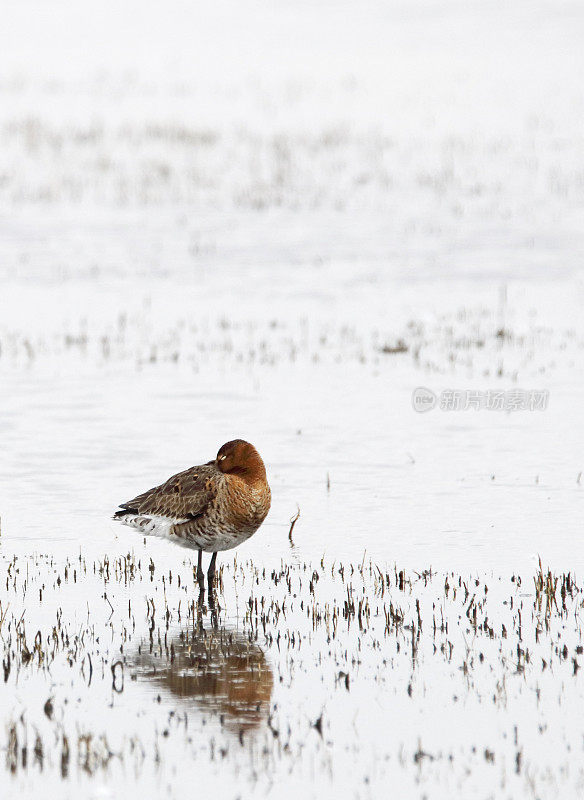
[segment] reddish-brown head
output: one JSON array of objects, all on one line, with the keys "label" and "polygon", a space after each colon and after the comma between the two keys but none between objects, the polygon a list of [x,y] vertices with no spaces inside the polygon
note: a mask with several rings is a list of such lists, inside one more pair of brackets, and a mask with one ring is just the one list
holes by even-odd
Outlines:
[{"label": "reddish-brown head", "polygon": [[217,466],[224,474],[237,475],[250,484],[266,480],[266,473],[264,464],[259,454],[253,445],[243,440],[238,439],[226,443],[219,450],[217,456]]}]

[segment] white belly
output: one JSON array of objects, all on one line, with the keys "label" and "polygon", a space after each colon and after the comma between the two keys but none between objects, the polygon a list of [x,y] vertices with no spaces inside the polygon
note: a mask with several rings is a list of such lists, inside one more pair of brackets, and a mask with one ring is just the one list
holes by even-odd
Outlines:
[{"label": "white belly", "polygon": [[231,527],[218,524],[208,533],[203,532],[193,533],[187,538],[179,533],[172,533],[173,525],[189,521],[181,518],[172,518],[154,515],[146,515],[128,514],[118,520],[124,524],[137,530],[144,535],[152,536],[165,539],[183,547],[196,550],[200,549],[206,552],[217,552],[232,549],[247,540],[255,532],[256,528],[245,530],[240,529],[236,530]]},{"label": "white belly", "polygon": [[169,540],[181,545],[192,549],[196,549],[196,545],[192,542],[183,540],[170,532],[175,523],[185,522],[186,520],[153,515],[149,516],[143,515],[127,515],[119,519],[121,523],[139,531],[143,534]]}]

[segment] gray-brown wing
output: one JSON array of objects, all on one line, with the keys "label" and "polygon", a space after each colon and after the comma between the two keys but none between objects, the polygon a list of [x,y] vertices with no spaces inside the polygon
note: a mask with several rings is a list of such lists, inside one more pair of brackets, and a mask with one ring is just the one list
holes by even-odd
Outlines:
[{"label": "gray-brown wing", "polygon": [[215,495],[217,474],[215,468],[209,465],[204,465],[197,467],[193,467],[175,475],[159,486],[155,487],[120,506],[121,510],[115,513],[117,517],[130,513],[158,515],[177,519],[197,516],[205,511],[206,507]]}]

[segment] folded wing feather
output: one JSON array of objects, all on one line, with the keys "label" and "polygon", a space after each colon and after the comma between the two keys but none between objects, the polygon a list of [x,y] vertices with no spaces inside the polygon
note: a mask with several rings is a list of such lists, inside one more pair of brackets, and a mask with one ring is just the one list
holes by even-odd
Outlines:
[{"label": "folded wing feather", "polygon": [[202,514],[215,495],[215,470],[207,464],[199,467],[193,467],[170,477],[166,482],[143,493],[132,500],[120,505],[120,511],[116,512],[117,518],[128,514],[153,515],[167,517],[173,519],[188,519]]}]

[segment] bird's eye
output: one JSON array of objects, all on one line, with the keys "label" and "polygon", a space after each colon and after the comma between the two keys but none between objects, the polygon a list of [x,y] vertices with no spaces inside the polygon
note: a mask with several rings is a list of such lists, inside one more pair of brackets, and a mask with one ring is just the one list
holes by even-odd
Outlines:
[{"label": "bird's eye", "polygon": [[220,456],[219,456],[218,460],[221,461],[225,460],[226,456],[227,455],[222,455]]}]

